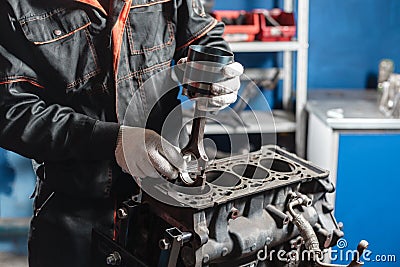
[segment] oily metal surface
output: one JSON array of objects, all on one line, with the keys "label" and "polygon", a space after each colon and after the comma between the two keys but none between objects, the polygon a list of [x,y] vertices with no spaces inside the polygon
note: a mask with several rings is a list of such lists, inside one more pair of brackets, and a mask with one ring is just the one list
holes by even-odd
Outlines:
[{"label": "oily metal surface", "polygon": [[153,180],[151,184],[142,183],[142,188],[151,195],[155,194],[166,198],[168,202],[174,202],[177,206],[190,207],[196,209],[204,209],[246,196],[255,194],[292,184],[296,184],[318,179],[329,177],[329,172],[314,165],[291,154],[276,146],[265,146],[260,150],[252,153],[216,160],[207,166],[205,173],[206,177],[206,184],[202,187],[190,188],[176,185],[162,181],[155,185]]},{"label": "oily metal surface", "polygon": [[[172,266],[198,267],[207,266],[211,267],[252,266],[262,267],[291,266],[315,266],[314,261],[300,262],[293,261],[290,257],[293,253],[299,253],[306,248],[303,244],[312,244],[307,247],[319,252],[333,246],[344,235],[333,214],[333,207],[326,198],[326,194],[334,192],[334,187],[329,178],[329,172],[275,146],[264,146],[258,151],[243,155],[229,157],[211,162],[205,170],[206,180],[205,186],[193,187],[184,186],[161,179],[144,179],[141,185],[143,190],[138,211],[130,215],[139,220],[132,220],[128,236],[129,244],[127,250],[140,259],[146,259],[148,266],[157,266],[159,261],[152,256],[165,250],[170,250]],[[172,228],[191,236],[186,243],[179,243],[179,255],[177,246],[173,247],[165,244],[174,244],[175,238],[168,237],[168,233]],[[288,258],[284,262],[273,256],[264,259],[259,252],[267,249],[277,251],[283,251]]]}]

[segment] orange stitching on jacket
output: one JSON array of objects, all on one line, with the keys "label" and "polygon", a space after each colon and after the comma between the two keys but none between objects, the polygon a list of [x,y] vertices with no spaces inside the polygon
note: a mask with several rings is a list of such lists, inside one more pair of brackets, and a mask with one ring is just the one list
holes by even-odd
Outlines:
[{"label": "orange stitching on jacket", "polygon": [[[132,0],[124,0],[126,1],[119,16],[117,21],[112,29],[112,33],[113,55],[113,63],[114,79],[117,80],[118,72],[118,67],[120,56],[122,44],[123,39],[122,41],[125,26],[129,15],[130,9],[132,2]],[[118,97],[115,97],[116,116],[118,122],[121,122],[118,112]],[[115,90],[117,90],[117,85],[117,84],[114,85],[116,86]]]},{"label": "orange stitching on jacket", "polygon": [[74,87],[78,84],[82,83],[88,80],[92,77],[96,75],[101,71],[100,69],[96,69],[96,70],[90,72],[79,78],[72,82],[68,84],[67,83],[66,89],[70,89]]},{"label": "orange stitching on jacket", "polygon": [[140,74],[138,77],[138,86],[139,94],[140,96],[143,109],[146,112],[148,112],[148,108],[146,96],[144,89],[143,91],[143,87],[144,81],[143,83],[143,78]]},{"label": "orange stitching on jacket", "polygon": [[134,46],[134,43],[132,35],[133,35],[132,30],[130,24],[130,20],[128,15],[126,26],[128,39],[129,45],[130,50],[132,51]]},{"label": "orange stitching on jacket", "polygon": [[10,84],[18,82],[27,82],[37,87],[44,89],[44,86],[41,85],[35,81],[32,80],[27,78],[17,78],[12,80],[2,81],[1,80],[0,85],[6,84]]},{"label": "orange stitching on jacket", "polygon": [[175,34],[174,34],[172,22],[168,21],[167,23],[168,25],[167,27],[169,35],[169,39],[164,43],[148,48],[145,48],[140,50],[136,49],[136,51],[132,46],[132,54],[137,55],[143,54],[146,52],[151,52],[162,49],[163,48],[172,45],[173,41],[175,38]]},{"label": "orange stitching on jacket", "polygon": [[210,31],[214,27],[215,27],[218,22],[218,21],[214,19],[214,21],[212,22],[204,28],[199,31],[196,33],[194,35],[188,42],[181,46],[176,49],[177,50],[183,49],[184,48],[188,46],[193,42],[202,37]]},{"label": "orange stitching on jacket", "polygon": [[161,0],[159,1],[146,4],[141,4],[133,5],[132,4],[131,9],[135,8],[144,7],[151,6],[157,4],[159,4],[171,1],[172,0]]},{"label": "orange stitching on jacket", "polygon": [[53,16],[54,15],[61,12],[67,10],[64,8],[59,8],[52,11],[41,15],[33,16],[25,18],[19,20],[19,22],[21,26],[27,23],[28,22],[30,22],[38,20],[43,20]]},{"label": "orange stitching on jacket", "polygon": [[[129,85],[128,85],[130,93],[133,95],[135,90],[134,89],[135,87],[132,80],[130,78],[129,83]],[[130,69],[129,56],[126,56],[125,58],[127,70],[129,70]]]},{"label": "orange stitching on jacket", "polygon": [[90,37],[90,32],[85,28],[84,30],[86,39],[89,45],[89,48],[91,52],[94,59],[96,69],[100,69],[99,65],[98,64],[99,61],[97,55],[96,50],[94,46]]},{"label": "orange stitching on jacket", "polygon": [[171,60],[169,60],[152,66],[147,68],[141,69],[138,70],[130,73],[122,77],[117,80],[117,84],[125,80],[127,80],[133,77],[139,77],[140,74],[144,74],[156,69],[160,69],[166,66],[167,64],[168,66],[171,64]]},{"label": "orange stitching on jacket", "polygon": [[34,44],[39,45],[51,43],[65,38],[83,29],[87,27],[92,23],[90,22],[86,24],[81,27],[78,28],[65,35],[59,37],[48,41],[40,42],[33,42]]}]

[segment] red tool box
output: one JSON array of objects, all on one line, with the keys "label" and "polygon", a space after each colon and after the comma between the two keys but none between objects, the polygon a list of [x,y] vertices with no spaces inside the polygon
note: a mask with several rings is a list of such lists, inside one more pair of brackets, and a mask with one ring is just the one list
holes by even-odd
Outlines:
[{"label": "red tool box", "polygon": [[217,20],[225,23],[225,29],[224,36],[225,40],[232,42],[247,41],[254,41],[256,36],[260,31],[260,23],[259,14],[251,12],[241,11],[219,10],[221,11],[214,11],[212,14]]},{"label": "red tool box", "polygon": [[257,40],[266,41],[290,41],[295,35],[296,31],[296,27],[293,13],[284,12],[280,9],[265,10],[261,9],[253,10],[254,13],[259,15],[260,23],[260,31],[256,37]]}]

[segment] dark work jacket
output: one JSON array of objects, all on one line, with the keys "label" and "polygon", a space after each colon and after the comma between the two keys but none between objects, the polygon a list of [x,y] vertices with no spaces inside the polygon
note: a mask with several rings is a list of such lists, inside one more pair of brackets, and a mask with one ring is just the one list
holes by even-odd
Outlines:
[{"label": "dark work jacket", "polygon": [[[141,85],[154,74],[170,67],[172,60],[178,60],[186,55],[188,46],[192,44],[205,44],[229,49],[222,37],[223,25],[205,13],[199,0],[112,0],[108,9],[104,8],[95,0],[8,0],[0,2],[0,146],[34,160],[40,186],[35,206],[38,212],[43,212],[43,203],[53,207],[53,217],[59,219],[47,223],[64,227],[64,236],[72,235],[71,244],[78,246],[77,251],[82,250],[77,244],[86,242],[86,236],[95,223],[111,230],[113,207],[107,200],[113,195],[129,193],[135,187],[130,183],[133,179],[122,172],[115,162],[114,153],[119,127],[133,95],[138,91],[141,98],[141,104],[146,106],[146,99],[152,98],[152,92],[140,92]],[[151,116],[147,127],[159,131],[167,113],[179,104],[176,90],[158,104],[157,116]],[[105,200],[104,209],[95,210],[90,206]],[[82,236],[82,241],[73,240],[79,231]],[[76,211],[74,218],[61,219]],[[45,201],[51,194],[54,200]],[[68,266],[82,266],[73,262]],[[76,223],[68,225],[68,220]]]}]

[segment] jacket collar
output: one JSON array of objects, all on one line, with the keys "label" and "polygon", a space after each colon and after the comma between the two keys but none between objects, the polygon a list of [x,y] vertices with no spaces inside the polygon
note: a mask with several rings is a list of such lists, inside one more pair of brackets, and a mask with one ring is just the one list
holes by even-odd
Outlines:
[{"label": "jacket collar", "polygon": [[106,11],[100,3],[96,0],[76,0],[74,1],[82,3],[87,4],[94,7],[98,9],[106,15],[107,15],[107,12]]}]

